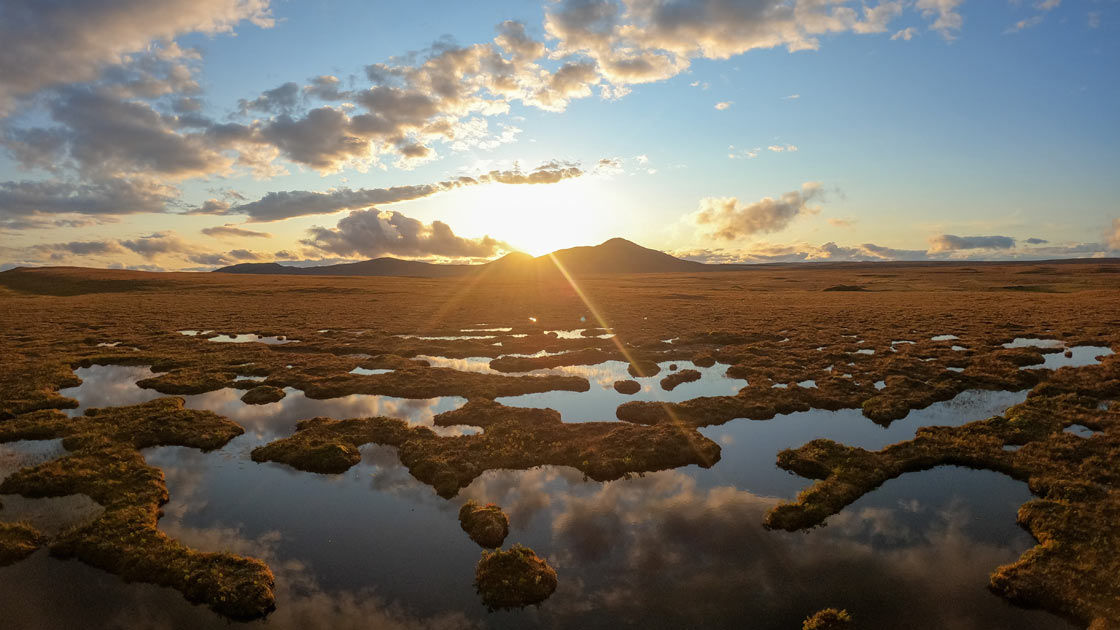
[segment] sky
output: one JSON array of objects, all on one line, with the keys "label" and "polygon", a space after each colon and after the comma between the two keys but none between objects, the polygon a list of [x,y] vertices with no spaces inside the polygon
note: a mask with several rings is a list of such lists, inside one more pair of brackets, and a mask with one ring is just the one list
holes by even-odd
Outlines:
[{"label": "sky", "polygon": [[325,0],[0,0],[0,266],[69,265],[156,270],[206,270],[242,262],[327,263],[389,256],[439,262],[480,262],[519,250],[535,255],[619,237],[694,260],[722,262],[861,260],[1032,259],[1120,256],[1120,0],[557,0],[504,2]]}]

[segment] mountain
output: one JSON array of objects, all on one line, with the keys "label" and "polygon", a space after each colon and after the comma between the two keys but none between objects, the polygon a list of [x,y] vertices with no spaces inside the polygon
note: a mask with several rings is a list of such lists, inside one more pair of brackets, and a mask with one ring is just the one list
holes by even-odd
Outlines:
[{"label": "mountain", "polygon": [[491,277],[524,277],[557,274],[559,266],[574,275],[583,275],[617,273],[649,273],[692,272],[718,270],[722,267],[679,259],[663,252],[643,247],[625,239],[614,238],[595,246],[583,246],[559,250],[536,258],[524,253],[514,252],[488,263],[476,265],[450,264],[436,264],[385,257],[360,262],[310,267],[298,267],[269,263],[243,263],[214,270],[221,273],[354,276],[454,277],[478,273]]}]

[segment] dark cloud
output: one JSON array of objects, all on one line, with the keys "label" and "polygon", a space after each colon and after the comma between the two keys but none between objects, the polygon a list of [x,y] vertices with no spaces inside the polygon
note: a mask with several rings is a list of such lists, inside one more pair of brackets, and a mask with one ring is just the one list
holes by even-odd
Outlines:
[{"label": "dark cloud", "polygon": [[163,211],[172,197],[173,189],[155,182],[126,180],[109,180],[95,183],[72,183],[60,181],[16,181],[0,182],[0,218],[47,214],[70,213],[94,215],[117,215]]},{"label": "dark cloud", "polygon": [[287,82],[273,89],[265,91],[258,97],[252,100],[239,100],[239,107],[244,112],[249,110],[273,113],[290,113],[300,104],[301,88],[296,82]]},{"label": "dark cloud", "polygon": [[57,261],[72,256],[100,256],[121,253],[123,250],[119,244],[114,241],[75,241],[71,242],[36,246],[35,250],[49,256],[51,260]]},{"label": "dark cloud", "polygon": [[149,260],[159,256],[169,254],[192,253],[197,249],[171,232],[160,232],[130,240],[122,240],[118,243],[125,248]]},{"label": "dark cloud", "polygon": [[1015,247],[1015,239],[1007,236],[959,236],[948,234],[943,234],[930,237],[930,253],[938,253],[979,249],[995,249],[1006,250]]},{"label": "dark cloud", "polygon": [[722,240],[736,240],[756,234],[770,233],[783,230],[798,216],[816,213],[818,209],[809,205],[812,200],[821,197],[823,192],[819,183],[810,182],[803,185],[801,190],[788,192],[777,199],[768,197],[745,205],[736,198],[706,198],[701,200],[699,209],[690,216],[693,223],[711,237]]},{"label": "dark cloud", "polygon": [[300,242],[323,253],[346,257],[359,256],[369,258],[391,255],[419,258],[439,257],[454,258],[486,258],[511,249],[509,245],[488,236],[476,239],[470,239],[456,236],[448,225],[439,221],[426,224],[396,212],[372,209],[354,211],[339,221],[336,228],[314,227],[308,230],[308,238]]},{"label": "dark cloud", "polygon": [[275,221],[300,216],[329,213],[417,199],[465,186],[495,183],[514,185],[529,184],[552,184],[563,180],[583,176],[580,166],[552,161],[525,172],[518,168],[506,170],[493,170],[475,177],[463,177],[427,184],[368,189],[341,188],[325,192],[309,191],[284,191],[270,192],[258,200],[229,207],[222,202],[208,203],[192,212],[204,214],[229,214],[248,215],[250,221],[257,222]]},{"label": "dark cloud", "polygon": [[1024,242],[1028,244],[1035,245],[1046,244],[1050,242],[1045,239],[1037,238],[1027,238]]},{"label": "dark cloud", "polygon": [[[148,50],[152,41],[170,41],[182,34],[196,32],[211,34],[228,32],[244,19],[266,28],[272,24],[268,0],[119,0],[112,2],[45,2],[41,0],[4,0],[0,30],[0,114],[18,97],[31,94],[52,85],[93,80],[106,67],[127,62],[127,54]],[[164,48],[167,57],[183,53],[176,48]]]}]

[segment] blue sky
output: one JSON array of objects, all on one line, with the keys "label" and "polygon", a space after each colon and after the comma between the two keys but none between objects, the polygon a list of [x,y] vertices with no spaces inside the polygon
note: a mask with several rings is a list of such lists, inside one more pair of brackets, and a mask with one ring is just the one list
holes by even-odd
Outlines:
[{"label": "blue sky", "polygon": [[[932,258],[1039,258],[1119,255],[1120,75],[1120,3],[1114,1],[907,0],[856,2],[824,0],[569,0],[523,3],[201,0],[211,11],[202,17],[180,0],[151,2],[172,19],[147,26],[135,0],[44,7],[28,0],[1,11],[14,52],[0,58],[0,126],[0,263],[199,269],[236,262],[357,259],[387,255],[431,260],[485,259],[517,248],[534,254],[619,236],[697,259],[727,261]],[[430,80],[407,72],[480,43],[511,59],[512,51],[492,42],[507,19],[523,24],[525,41],[541,47],[516,65],[517,93],[495,94],[492,70],[439,75],[455,85],[484,80],[487,86],[456,102]],[[398,201],[369,193],[370,203],[325,201],[331,192],[433,185],[462,175],[479,181]],[[280,219],[263,221],[238,207],[291,190],[318,193],[325,206],[296,206]],[[408,108],[385,113],[370,95],[381,85],[421,99],[432,115],[417,123]],[[241,107],[289,81],[302,96],[282,106]],[[337,77],[341,97],[313,98],[306,87],[321,75]],[[345,119],[346,137],[328,142],[314,111]],[[51,36],[85,42],[86,50],[44,50],[38,43]],[[614,16],[607,26],[570,19],[589,7]],[[362,132],[361,116],[394,120],[392,132]],[[632,72],[620,63],[641,57],[674,67]],[[581,66],[580,80],[556,87],[562,65]],[[366,65],[395,66],[398,79],[368,77]],[[93,61],[59,71],[67,52]],[[107,125],[103,121],[145,119],[145,126]],[[189,111],[175,104],[185,96],[201,106]],[[65,19],[92,10],[80,27]],[[519,183],[535,172],[548,183]],[[452,131],[432,132],[435,119]]]}]

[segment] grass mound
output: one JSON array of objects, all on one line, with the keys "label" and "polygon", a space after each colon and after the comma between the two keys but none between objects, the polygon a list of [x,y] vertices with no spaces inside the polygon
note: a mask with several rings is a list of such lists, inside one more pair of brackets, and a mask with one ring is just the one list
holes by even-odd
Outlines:
[{"label": "grass mound", "polygon": [[471,539],[482,547],[494,549],[501,547],[509,532],[509,520],[506,514],[496,504],[479,505],[474,500],[469,500],[461,506],[459,513],[459,519],[462,529],[467,532]]},{"label": "grass mound", "polygon": [[804,620],[802,630],[841,630],[849,626],[852,621],[851,615],[845,610],[832,608],[828,608],[817,612]]},{"label": "grass mound", "polygon": [[515,544],[511,549],[504,551],[484,552],[476,568],[475,585],[485,605],[492,610],[520,608],[541,603],[553,594],[558,584],[557,574],[546,561],[535,554],[534,550]]}]

